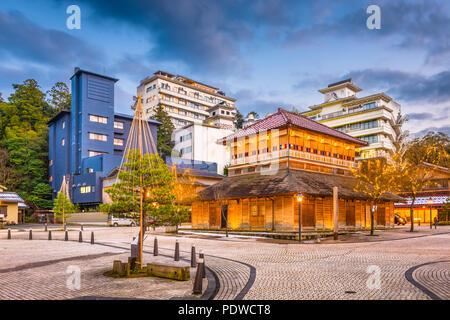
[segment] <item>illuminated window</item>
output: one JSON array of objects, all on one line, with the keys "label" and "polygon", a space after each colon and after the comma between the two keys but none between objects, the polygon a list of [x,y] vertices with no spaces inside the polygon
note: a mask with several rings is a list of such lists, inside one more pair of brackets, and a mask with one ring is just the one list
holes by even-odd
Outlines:
[{"label": "illuminated window", "polygon": [[84,194],[86,193],[90,193],[91,191],[91,186],[83,186],[85,187],[80,187],[80,193]]},{"label": "illuminated window", "polygon": [[62,125],[62,129],[66,128],[65,127],[65,121],[63,121]]},{"label": "illuminated window", "polygon": [[52,176],[49,176],[49,182],[52,182],[53,179]]},{"label": "illuminated window", "polygon": [[89,150],[89,157],[98,156],[98,155],[107,154],[107,152],[103,152],[97,151]]},{"label": "illuminated window", "polygon": [[114,145],[119,146],[123,146],[124,140],[119,138],[114,138]]},{"label": "illuminated window", "polygon": [[66,139],[62,138],[61,143],[62,146],[65,146],[65,140]]},{"label": "illuminated window", "polygon": [[89,117],[89,121],[97,123],[107,124],[107,119],[109,118],[100,116],[90,114]]},{"label": "illuminated window", "polygon": [[107,135],[103,134],[94,133],[90,132],[89,135],[89,139],[93,140],[102,141],[107,141]]},{"label": "illuminated window", "polygon": [[117,129],[123,129],[124,127],[124,123],[119,121],[114,121],[114,128]]}]

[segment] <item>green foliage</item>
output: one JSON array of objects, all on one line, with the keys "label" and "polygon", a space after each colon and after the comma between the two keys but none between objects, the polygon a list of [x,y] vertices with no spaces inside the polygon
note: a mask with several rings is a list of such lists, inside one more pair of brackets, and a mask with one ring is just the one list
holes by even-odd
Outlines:
[{"label": "green foliage", "polygon": [[0,102],[0,184],[4,184],[9,190],[18,192],[21,197],[33,208],[47,209],[52,206],[49,201],[51,197],[51,188],[42,186],[48,184],[48,133],[47,122],[56,112],[48,102],[35,79],[27,79],[21,84],[13,84],[14,91],[10,96],[7,102]]},{"label": "green foliage", "polygon": [[56,113],[62,110],[66,110],[70,109],[71,103],[71,96],[70,91],[67,85],[63,82],[57,82],[47,93],[47,102]]},{"label": "green foliage", "polygon": [[228,176],[228,169],[229,165],[225,165],[223,169],[223,174],[224,176]]},{"label": "green foliage", "polygon": [[175,128],[167,112],[163,108],[162,106],[158,105],[157,109],[155,110],[155,114],[150,118],[159,122],[162,124],[158,127],[157,136],[157,147],[159,155],[163,158],[167,156],[171,156],[174,145],[172,141],[172,134]]},{"label": "green foliage", "polygon": [[240,112],[238,109],[237,112],[235,116],[235,125],[237,129],[242,129],[244,121],[244,117]]},{"label": "green foliage", "polygon": [[71,217],[70,213],[74,213],[79,211],[79,209],[77,205],[72,204],[69,198],[61,192],[58,192],[56,199],[54,200],[54,204],[53,211],[55,212],[55,216],[58,218],[63,218],[63,221],[64,220]]},{"label": "green foliage", "polygon": [[256,111],[252,111],[247,114],[247,119],[249,115],[253,115],[254,117],[254,119],[259,119],[259,115]]},{"label": "green foliage", "polygon": [[182,221],[184,221],[189,213],[188,209],[177,203],[177,194],[176,196],[177,181],[176,174],[170,170],[164,162],[158,155],[152,154],[145,154],[141,156],[138,150],[130,150],[126,156],[126,161],[123,166],[123,170],[119,172],[118,181],[105,191],[111,196],[112,204],[104,204],[98,207],[101,211],[116,214],[130,213],[131,215],[140,213],[140,188],[142,185],[142,206],[144,214],[153,218],[157,223],[157,225],[177,225]]}]

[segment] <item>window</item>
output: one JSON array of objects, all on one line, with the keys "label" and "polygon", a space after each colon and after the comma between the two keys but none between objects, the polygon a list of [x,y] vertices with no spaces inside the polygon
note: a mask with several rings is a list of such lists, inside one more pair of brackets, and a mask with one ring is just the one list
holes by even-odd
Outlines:
[{"label": "window", "polygon": [[124,140],[119,138],[114,138],[114,145],[117,146],[123,146]]},{"label": "window", "polygon": [[65,140],[63,137],[61,140],[61,145],[64,146],[65,146]]},{"label": "window", "polygon": [[63,121],[62,124],[62,129],[65,129],[65,121]]},{"label": "window", "polygon": [[90,114],[89,117],[89,121],[97,123],[107,124],[107,119],[109,118],[100,116]]},{"label": "window", "polygon": [[86,193],[90,193],[91,191],[91,186],[82,186],[84,187],[80,187],[80,193],[84,194]]},{"label": "window", "polygon": [[53,160],[49,160],[49,166],[53,165]]},{"label": "window", "polygon": [[367,143],[374,143],[378,141],[378,135],[367,135],[369,136],[359,137],[359,139],[369,142]]},{"label": "window", "polygon": [[151,91],[153,88],[152,86],[149,86],[146,90],[147,93]]},{"label": "window", "polygon": [[117,129],[122,129],[124,128],[124,124],[123,122],[115,121],[114,122],[114,128]]},{"label": "window", "polygon": [[49,182],[52,182],[53,179],[52,176],[49,176]]},{"label": "window", "polygon": [[107,141],[107,135],[103,134],[94,133],[90,132],[89,135],[89,139],[92,140],[103,141]]},{"label": "window", "polygon": [[367,104],[364,105],[364,110],[368,110],[376,108],[376,103],[374,102]]},{"label": "window", "polygon": [[90,149],[88,153],[90,158],[91,157],[92,157],[104,154],[107,154],[107,152],[95,151],[91,150]]},{"label": "window", "polygon": [[90,173],[94,172],[93,168],[87,168],[86,171],[86,173]]}]

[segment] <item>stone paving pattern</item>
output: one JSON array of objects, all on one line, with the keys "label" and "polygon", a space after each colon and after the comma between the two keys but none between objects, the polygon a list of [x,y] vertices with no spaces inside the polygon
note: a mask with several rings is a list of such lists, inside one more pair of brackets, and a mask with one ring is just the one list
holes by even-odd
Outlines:
[{"label": "stone paving pattern", "polygon": [[[370,242],[353,243],[349,240],[317,244],[300,244],[283,241],[277,242],[259,241],[255,239],[223,239],[162,234],[150,234],[145,242],[144,251],[152,252],[153,239],[157,235],[161,255],[173,255],[175,239],[179,239],[182,258],[190,259],[190,245],[195,244],[198,252],[202,249],[206,256],[206,263],[218,276],[221,288],[214,299],[234,299],[242,291],[250,277],[250,270],[246,263],[256,268],[256,279],[243,299],[431,299],[426,293],[406,279],[405,272],[411,268],[425,263],[450,260],[450,227],[441,227],[433,236],[425,229],[413,234],[405,232],[405,228],[392,231],[381,231],[379,237],[371,237]],[[111,268],[113,260],[119,258],[126,260],[130,239],[137,234],[139,228],[119,228],[85,227],[84,240],[89,241],[90,231],[94,230],[97,244],[77,243],[78,231],[73,231],[69,237],[75,241],[48,241],[44,232],[33,231],[33,238],[42,240],[26,240],[29,233],[13,230],[13,239],[20,238],[24,240],[6,240],[6,230],[0,230],[0,256],[9,258],[0,260],[0,299],[62,299],[91,296],[127,298],[166,299],[177,297],[192,298],[192,281],[178,282],[156,278],[114,279],[102,276],[103,272]],[[450,299],[450,265],[446,261],[419,267],[412,274],[416,281],[442,299]],[[79,265],[82,271],[82,285],[79,291],[68,290],[65,283],[68,276],[65,272],[68,265]],[[370,275],[366,271],[369,265],[379,266],[381,271],[381,289],[368,289],[366,282]],[[62,258],[74,259],[43,266],[1,273],[6,269],[31,263]],[[55,232],[53,238],[64,239],[64,232]],[[151,255],[147,254],[144,260],[151,260]],[[89,254],[95,258],[89,259]]]}]

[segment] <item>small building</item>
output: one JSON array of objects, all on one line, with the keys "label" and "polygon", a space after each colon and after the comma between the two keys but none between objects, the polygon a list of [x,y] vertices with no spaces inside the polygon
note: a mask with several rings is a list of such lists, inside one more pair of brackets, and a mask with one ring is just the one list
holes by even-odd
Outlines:
[{"label": "small building", "polygon": [[[338,216],[339,228],[349,229],[370,228],[370,209],[372,204],[367,195],[354,191],[357,181],[352,175],[351,169],[356,167],[355,158],[355,148],[367,146],[368,143],[326,126],[300,115],[279,108],[277,112],[219,141],[230,148],[231,157],[228,177],[200,192],[199,199],[192,204],[192,227],[202,229],[218,229],[228,227],[232,229],[243,230],[298,231],[299,219],[299,205],[301,205],[301,220],[302,228],[313,230],[325,230],[334,228],[333,209],[333,187],[338,187]],[[376,225],[384,227],[392,227],[394,220],[394,202],[402,199],[392,194],[386,194],[377,206]],[[296,197],[302,194],[302,201],[298,202]]]},{"label": "small building", "polygon": [[17,193],[13,192],[8,192],[6,187],[0,185],[0,222],[8,224],[18,224],[24,222],[24,210],[28,207],[23,200]]},{"label": "small building", "polygon": [[[418,194],[414,203],[413,212],[415,223],[425,223],[429,224],[430,220],[430,207],[431,209],[431,221],[434,222],[434,218],[437,216],[440,221],[450,221],[450,215],[443,207],[444,204],[450,200],[450,189],[449,185],[450,175],[450,169],[440,166],[424,163],[422,166],[426,169],[430,170],[430,176],[431,184]],[[411,221],[410,213],[410,209],[412,201],[411,194],[407,192],[403,192],[399,194],[406,199],[406,203],[395,203],[395,207],[394,212],[405,219],[409,222]]]},{"label": "small building", "polygon": [[217,169],[216,173],[220,174],[224,174],[224,167],[229,164],[230,153],[229,148],[221,144],[216,143],[217,140],[225,136],[232,134],[233,130],[217,126],[204,123],[192,123],[173,132],[173,140],[175,141],[174,150],[178,151],[181,159],[187,160],[211,162],[217,164]]}]

